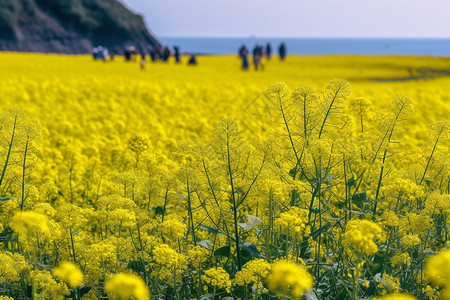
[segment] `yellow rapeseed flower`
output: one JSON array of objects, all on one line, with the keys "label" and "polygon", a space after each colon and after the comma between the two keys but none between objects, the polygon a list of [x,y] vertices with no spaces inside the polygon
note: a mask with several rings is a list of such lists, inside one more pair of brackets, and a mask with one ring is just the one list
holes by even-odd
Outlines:
[{"label": "yellow rapeseed flower", "polygon": [[374,300],[416,300],[416,296],[415,298],[414,296],[404,293],[400,294],[395,294],[387,295],[380,297],[375,297]]},{"label": "yellow rapeseed flower", "polygon": [[216,267],[206,270],[202,276],[202,281],[207,284],[215,288],[221,289],[222,288],[226,289],[227,292],[230,292],[231,287],[231,283],[229,275],[223,268],[219,267]]},{"label": "yellow rapeseed flower", "polygon": [[70,287],[73,289],[75,289],[83,284],[83,274],[79,268],[74,264],[70,262],[61,262],[58,267],[54,269],[52,273],[54,277],[61,279],[64,282]]},{"label": "yellow rapeseed flower", "polygon": [[121,300],[127,300],[131,298],[138,300],[147,300],[150,298],[150,294],[149,290],[144,281],[141,277],[132,274],[120,273],[115,276],[106,282],[105,287],[105,291],[110,295],[112,299]]},{"label": "yellow rapeseed flower", "polygon": [[[357,220],[350,220],[346,226],[346,231],[343,235],[343,245],[345,246],[352,247],[357,250],[367,255],[371,255],[375,254],[379,250],[373,238],[381,238],[382,234],[382,229],[376,224],[370,221],[366,220]],[[348,251],[351,249],[347,248],[345,249]]]},{"label": "yellow rapeseed flower", "polygon": [[442,299],[450,299],[450,248],[444,251],[429,258],[426,264],[425,271],[426,278],[433,284],[444,288],[441,292]]},{"label": "yellow rapeseed flower", "polygon": [[42,214],[31,211],[26,211],[15,214],[10,223],[10,227],[21,236],[33,236],[39,234],[45,233],[49,231],[48,220],[46,216]]},{"label": "yellow rapeseed flower", "polygon": [[313,278],[307,271],[303,265],[290,261],[284,260],[280,260],[272,264],[270,272],[266,279],[269,290],[275,292],[279,292],[285,294],[291,294],[295,297],[298,297],[304,293],[306,289],[309,289],[313,287]]},{"label": "yellow rapeseed flower", "polygon": [[234,284],[242,286],[248,284],[252,282],[262,282],[266,277],[269,273],[270,269],[270,264],[264,259],[255,259],[248,262],[243,266],[242,270],[237,272],[235,275]]}]

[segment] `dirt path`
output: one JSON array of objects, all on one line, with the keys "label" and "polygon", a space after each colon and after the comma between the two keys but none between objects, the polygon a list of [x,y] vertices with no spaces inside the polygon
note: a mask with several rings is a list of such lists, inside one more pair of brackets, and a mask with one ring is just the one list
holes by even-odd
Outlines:
[{"label": "dirt path", "polygon": [[[411,75],[409,77],[393,78],[371,78],[367,79],[370,81],[385,82],[406,81],[411,80],[430,79],[433,79],[438,76],[450,76],[450,70],[445,70],[423,69],[418,69],[416,70],[408,69]],[[417,74],[417,73],[420,75],[413,75],[414,73]]]}]

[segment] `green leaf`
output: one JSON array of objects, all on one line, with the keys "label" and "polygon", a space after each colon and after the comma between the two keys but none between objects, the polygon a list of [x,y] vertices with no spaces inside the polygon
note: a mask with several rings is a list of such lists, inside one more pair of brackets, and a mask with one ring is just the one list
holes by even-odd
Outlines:
[{"label": "green leaf", "polygon": [[85,285],[81,285],[81,286],[76,289],[78,289],[78,293],[80,298],[82,297],[90,291],[91,289],[90,287]]},{"label": "green leaf", "polygon": [[364,202],[368,201],[368,198],[366,192],[362,192],[360,193],[356,193],[352,198],[352,203],[356,205],[358,208],[362,208],[364,203]]},{"label": "green leaf", "polygon": [[354,186],[356,182],[353,176],[351,178],[347,180],[347,186],[350,187]]},{"label": "green leaf", "polygon": [[303,297],[307,300],[319,300],[318,296],[315,290],[313,289],[309,290],[306,290],[308,291],[304,293]]},{"label": "green leaf", "polygon": [[352,210],[348,210],[348,209],[344,207],[343,210],[347,212],[351,212],[352,214],[359,215],[366,215],[367,213],[371,213],[371,211],[370,210],[358,211]]},{"label": "green leaf", "polygon": [[331,223],[329,222],[328,221],[325,225],[312,232],[310,235],[314,240],[323,233],[327,231],[331,226]]},{"label": "green leaf", "polygon": [[424,249],[423,252],[423,253],[428,254],[437,254],[440,252],[436,252],[432,250],[428,249]]},{"label": "green leaf", "polygon": [[226,235],[223,231],[215,229],[211,227],[200,224],[199,227],[200,228],[211,233],[216,234],[221,234]]},{"label": "green leaf", "polygon": [[164,215],[165,211],[163,207],[161,206],[157,206],[152,209],[155,211],[155,215]]},{"label": "green leaf", "polygon": [[201,295],[199,299],[202,300],[211,300],[213,295],[210,293],[206,293],[208,294]]},{"label": "green leaf", "polygon": [[218,249],[214,251],[214,255],[216,256],[220,256],[229,257],[230,255],[230,246],[223,246],[225,247],[218,248]]},{"label": "green leaf", "polygon": [[257,217],[252,215],[247,214],[245,215],[247,218],[247,222],[245,223],[237,223],[239,226],[245,230],[251,230],[255,226],[262,223],[261,219]]},{"label": "green leaf", "polygon": [[19,199],[16,197],[0,197],[0,201],[10,201],[8,200]]},{"label": "green leaf", "polygon": [[244,244],[239,245],[241,249],[247,251],[251,255],[256,258],[266,258],[265,256],[261,255],[259,251],[257,249],[256,245],[255,245],[252,243],[245,242]]},{"label": "green leaf", "polygon": [[76,235],[80,232],[79,231],[75,231],[77,232],[72,233],[72,236]]},{"label": "green leaf", "polygon": [[310,211],[315,214],[317,214],[321,211],[319,209],[315,208],[313,208],[311,207]]},{"label": "green leaf", "polygon": [[279,249],[276,245],[271,243],[268,243],[264,245],[266,255],[268,255],[270,257],[276,257],[278,254]]},{"label": "green leaf", "polygon": [[196,243],[196,244],[207,249],[211,249],[211,245],[212,245],[211,241],[207,240],[203,240]]},{"label": "green leaf", "polygon": [[177,196],[182,198],[187,201],[189,200],[185,197],[185,196],[180,194],[176,194]]}]

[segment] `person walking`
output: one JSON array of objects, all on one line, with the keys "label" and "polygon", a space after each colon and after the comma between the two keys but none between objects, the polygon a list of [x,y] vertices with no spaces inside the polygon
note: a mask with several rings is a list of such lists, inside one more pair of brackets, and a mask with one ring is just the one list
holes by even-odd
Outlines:
[{"label": "person walking", "polygon": [[262,58],[263,54],[263,47],[257,44],[256,44],[254,48],[253,49],[253,61],[255,69],[256,70],[258,70],[259,65],[261,64],[261,68],[263,69],[263,65],[261,63]]},{"label": "person walking", "polygon": [[286,46],[284,42],[282,42],[279,47],[278,50],[279,55],[281,60],[285,60],[284,59],[286,55]]},{"label": "person walking", "polygon": [[144,70],[146,65],[146,54],[144,53],[142,53],[141,56],[140,64],[141,68],[141,70]]},{"label": "person walking", "polygon": [[266,57],[269,61],[270,60],[272,51],[272,47],[270,42],[267,42],[266,47]]},{"label": "person walking", "polygon": [[243,70],[247,70],[249,66],[248,57],[248,50],[246,46],[244,45],[242,45],[239,49],[238,53],[240,58],[241,58],[242,62],[242,68]]},{"label": "person walking", "polygon": [[174,48],[174,55],[176,63],[180,63],[180,54],[179,47],[177,46],[172,47]]}]

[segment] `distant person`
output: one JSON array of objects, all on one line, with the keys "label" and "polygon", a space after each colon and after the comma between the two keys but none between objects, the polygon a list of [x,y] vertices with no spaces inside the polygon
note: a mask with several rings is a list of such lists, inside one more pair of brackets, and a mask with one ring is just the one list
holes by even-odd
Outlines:
[{"label": "distant person", "polygon": [[248,50],[246,46],[244,45],[243,45],[239,48],[238,52],[240,59],[241,57],[242,63],[242,68],[243,70],[247,70],[249,66],[248,57]]},{"label": "distant person", "polygon": [[196,59],[196,55],[192,54],[190,57],[189,62],[188,60],[188,65],[196,65],[197,63]]},{"label": "distant person", "polygon": [[101,57],[104,62],[106,62],[109,57],[109,50],[105,47],[103,47],[101,53]]},{"label": "distant person", "polygon": [[266,58],[269,60],[271,57],[272,51],[272,47],[270,42],[269,41],[266,45]]},{"label": "distant person", "polygon": [[166,46],[165,45],[163,52],[163,61],[166,62],[168,61],[170,56],[171,56],[171,52],[169,48]]},{"label": "distant person", "polygon": [[156,49],[152,46],[150,46],[149,49],[149,54],[152,62],[155,62],[156,60]]},{"label": "distant person", "polygon": [[99,51],[98,47],[94,47],[92,50],[93,59],[96,60],[98,60],[100,57]]},{"label": "distant person", "polygon": [[177,46],[172,47],[174,48],[174,55],[176,63],[180,63],[180,54],[179,47]]},{"label": "distant person", "polygon": [[126,62],[127,61],[131,61],[131,60],[135,61],[136,49],[134,46],[126,46],[124,54]]},{"label": "distant person", "polygon": [[284,42],[282,43],[281,43],[278,49],[278,52],[281,60],[285,60],[284,59],[286,55],[286,46]]},{"label": "distant person", "polygon": [[241,59],[243,55],[242,54],[245,49],[246,51],[246,46],[244,43],[238,50],[238,55]]},{"label": "distant person", "polygon": [[253,49],[253,61],[255,69],[256,70],[258,70],[258,68],[260,65],[261,63],[261,68],[263,69],[263,64],[262,66],[261,62],[263,54],[263,51],[262,46],[261,46],[257,44]]},{"label": "distant person", "polygon": [[130,61],[131,59],[131,54],[129,50],[127,48],[124,52],[125,61]]},{"label": "distant person", "polygon": [[159,46],[157,46],[156,50],[155,48],[156,60],[163,60],[163,48]]},{"label": "distant person", "polygon": [[265,54],[264,48],[261,44],[258,48],[258,54],[260,58],[260,62],[261,70],[265,70],[264,69],[263,59]]},{"label": "distant person", "polygon": [[140,62],[141,70],[144,70],[146,65],[146,56],[143,52],[143,54],[141,54],[141,58]]}]

